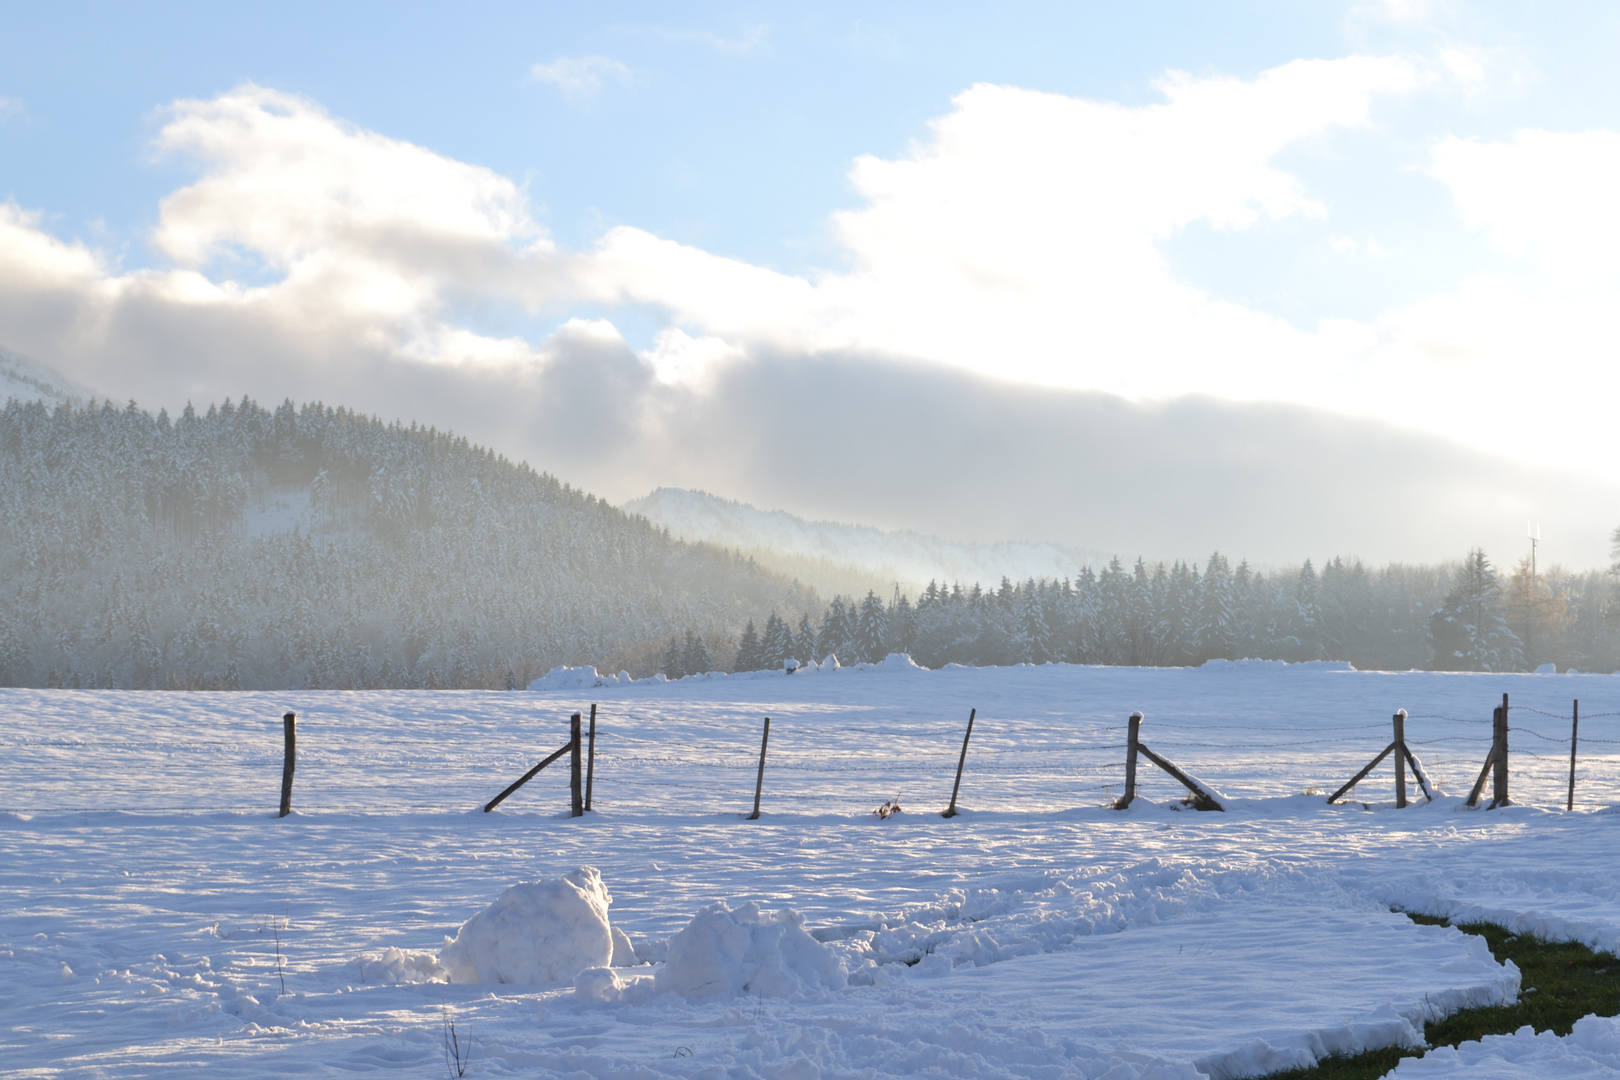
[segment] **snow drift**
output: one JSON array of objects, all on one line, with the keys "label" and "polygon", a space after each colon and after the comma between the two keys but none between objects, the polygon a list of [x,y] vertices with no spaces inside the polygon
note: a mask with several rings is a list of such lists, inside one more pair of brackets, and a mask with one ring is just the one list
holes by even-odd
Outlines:
[{"label": "snow drift", "polygon": [[614,958],[615,942],[607,912],[612,900],[595,867],[581,867],[552,881],[513,884],[495,902],[469,919],[440,954],[439,961],[452,982],[545,985],[555,986],[571,984],[583,969],[608,966]]},{"label": "snow drift", "polygon": [[821,991],[842,989],[848,983],[840,956],[805,931],[802,916],[788,908],[766,914],[752,901],[733,909],[722,901],[701,909],[688,924],[669,940],[666,961],[649,976],[626,975],[601,967],[581,972],[575,989],[579,998],[605,1002],[637,1000],[666,992],[693,999],[739,994],[800,1001]]}]

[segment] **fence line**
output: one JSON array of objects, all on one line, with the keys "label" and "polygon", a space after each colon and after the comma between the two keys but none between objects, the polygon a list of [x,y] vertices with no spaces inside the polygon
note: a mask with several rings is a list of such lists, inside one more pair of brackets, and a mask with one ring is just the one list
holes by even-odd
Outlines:
[{"label": "fence line", "polygon": [[[826,723],[821,712],[787,724],[770,748],[770,806],[836,814],[903,789],[908,809],[950,794],[952,765],[967,764],[960,791],[965,809],[1056,809],[1116,802],[1128,764],[1127,723],[1048,715],[1030,719],[981,718],[969,759],[958,754],[961,729],[940,720],[913,727],[868,723]],[[467,810],[507,779],[537,759],[526,748],[374,737],[374,725],[300,719],[294,811],[359,814]],[[148,785],[107,801],[123,805],[83,805],[83,782],[70,806],[32,793],[8,775],[5,790],[24,796],[4,812],[273,812],[276,744],[266,725],[243,739],[10,738],[1,742],[23,782],[30,752],[91,751],[131,756],[136,767],[84,766],[117,786]],[[1345,779],[1378,748],[1364,733],[1388,729],[1385,723],[1334,724],[1335,736],[1290,724],[1170,722],[1150,726],[1153,753],[1247,799],[1317,787],[1321,791]],[[597,804],[579,810],[664,807],[656,812],[709,812],[757,764],[729,709],[726,730],[693,739],[675,723],[665,738],[644,728],[620,733],[610,715],[602,727],[600,752],[587,751],[585,784]],[[1620,711],[1583,713],[1581,735],[1548,733],[1533,717],[1574,725],[1574,716],[1516,704],[1511,711],[1524,714],[1506,731],[1536,740],[1511,752],[1507,774],[1521,796],[1563,805],[1570,775],[1592,803],[1590,784],[1612,785],[1617,780],[1614,729],[1601,723]],[[1455,794],[1466,790],[1495,736],[1425,731],[1425,720],[1486,730],[1487,720],[1418,713],[1409,715],[1403,744],[1423,759],[1423,768]],[[387,798],[393,790],[421,783],[429,772],[456,777],[444,797],[417,802]],[[541,795],[526,793],[517,804],[524,810],[559,811],[564,798],[547,779]],[[1271,740],[1209,741],[1214,731],[1265,732]],[[1141,782],[1157,798],[1178,787],[1178,780],[1156,775]],[[201,772],[230,778],[213,790],[219,802],[208,802],[208,789],[188,777]],[[249,772],[266,795],[263,803],[234,791]],[[525,725],[522,742],[535,745],[532,725]],[[1584,755],[1563,769],[1572,747]],[[362,785],[339,777],[363,777],[376,780]],[[183,790],[199,793],[191,805]]]}]

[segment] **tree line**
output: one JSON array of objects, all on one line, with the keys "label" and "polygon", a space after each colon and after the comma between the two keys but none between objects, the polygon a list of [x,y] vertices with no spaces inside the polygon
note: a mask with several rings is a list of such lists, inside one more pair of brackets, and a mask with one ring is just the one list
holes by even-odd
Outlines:
[{"label": "tree line", "polygon": [[1101,570],[1058,581],[1001,581],[997,589],[933,583],[914,601],[898,592],[887,601],[871,592],[859,600],[835,596],[817,620],[806,610],[794,622],[772,611],[760,627],[750,619],[737,641],[705,642],[689,633],[685,650],[672,640],[662,668],[670,676],[701,671],[693,645],[702,648],[702,658],[729,653],[729,670],[755,670],[835,655],[841,663],[874,662],[893,652],[905,652],[925,666],[1064,662],[1123,665],[1197,665],[1212,659],[1341,660],[1363,669],[1402,670],[1523,671],[1551,662],[1561,670],[1613,671],[1620,666],[1620,605],[1615,576],[1620,569],[1620,531],[1615,530],[1616,566],[1606,573],[1533,572],[1528,557],[1515,566],[1505,585],[1483,551],[1474,550],[1456,564],[1366,567],[1359,561],[1334,557],[1317,570],[1311,562],[1269,576],[1214,552],[1203,564],[1112,561]]}]

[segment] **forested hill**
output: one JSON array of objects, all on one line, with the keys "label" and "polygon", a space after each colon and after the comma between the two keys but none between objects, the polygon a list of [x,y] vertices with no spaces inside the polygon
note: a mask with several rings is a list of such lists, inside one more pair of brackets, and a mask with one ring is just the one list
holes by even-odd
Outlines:
[{"label": "forested hill", "polygon": [[9,402],[0,416],[0,683],[19,685],[236,688],[491,687],[519,684],[561,662],[650,670],[673,631],[724,634],[763,610],[819,608],[812,594],[717,547],[673,541],[666,532],[550,477],[447,434],[313,404],[267,410],[245,399],[170,419],[135,407]]}]

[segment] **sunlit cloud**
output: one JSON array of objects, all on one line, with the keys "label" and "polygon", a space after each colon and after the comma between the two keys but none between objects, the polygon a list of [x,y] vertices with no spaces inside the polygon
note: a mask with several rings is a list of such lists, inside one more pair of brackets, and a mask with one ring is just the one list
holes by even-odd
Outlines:
[{"label": "sunlit cloud", "polygon": [[[1340,259],[1392,258],[1369,237],[1334,225],[1334,206],[1282,163],[1289,151],[1328,147],[1338,132],[1373,129],[1381,100],[1455,90],[1464,78],[1442,59],[1396,56],[1293,62],[1248,79],[1167,74],[1155,102],[1131,106],[988,84],[967,89],[903,155],[859,158],[849,173],[859,204],[828,219],[845,265],[816,275],[787,274],[622,225],[583,250],[563,250],[532,215],[526,190],[502,174],[343,122],[310,100],[255,86],[169,108],[154,149],[197,166],[198,176],[163,199],[149,241],[161,264],[131,271],[90,245],[58,239],[39,210],[0,203],[0,319],[9,345],[62,365],[70,376],[119,397],[284,393],[396,401],[405,415],[449,407],[455,385],[513,408],[546,390],[544,415],[571,424],[564,402],[591,401],[596,429],[616,431],[618,452],[592,478],[623,496],[612,477],[705,484],[703,469],[724,467],[697,444],[727,427],[718,402],[758,410],[740,391],[767,357],[775,373],[828,356],[1070,392],[1103,392],[1146,405],[1194,395],[1232,402],[1275,402],[1378,420],[1494,451],[1507,431],[1558,431],[1513,447],[1532,459],[1619,475],[1608,441],[1609,363],[1620,339],[1607,314],[1620,298],[1620,220],[1609,196],[1620,177],[1620,135],[1526,131],[1504,141],[1440,138],[1416,165],[1453,200],[1459,223],[1488,239],[1506,265],[1379,316],[1300,327],[1187,282],[1165,256],[1165,242],[1196,222],[1235,234],[1271,221],[1321,221]],[[707,418],[684,450],[659,440],[696,414]],[[396,396],[415,385],[426,395],[415,407]],[[631,347],[619,326],[635,324],[643,338]]]}]

